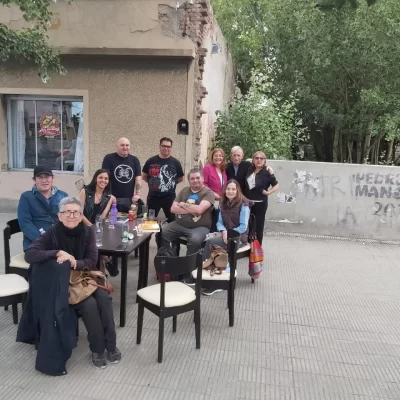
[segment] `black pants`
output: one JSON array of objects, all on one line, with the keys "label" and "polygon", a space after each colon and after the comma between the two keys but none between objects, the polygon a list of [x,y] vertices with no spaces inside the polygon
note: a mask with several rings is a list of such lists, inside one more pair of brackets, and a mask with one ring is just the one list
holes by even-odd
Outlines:
[{"label": "black pants", "polygon": [[104,289],[98,288],[92,295],[80,303],[73,306],[82,316],[82,318],[88,333],[88,338],[90,350],[95,353],[103,353],[105,349],[108,351],[114,351],[116,347],[116,334],[114,318],[112,306],[112,299]]},{"label": "black pants", "polygon": [[268,201],[263,200],[265,201],[259,202],[255,202],[251,209],[251,213],[255,216],[256,230],[257,237],[261,245],[262,245],[263,236],[266,212],[268,207]]},{"label": "black pants", "polygon": [[149,210],[154,208],[155,212],[155,216],[157,217],[161,209],[163,209],[165,216],[168,220],[168,223],[174,221],[175,219],[175,215],[171,212],[171,208],[173,203],[175,199],[175,194],[171,196],[149,196],[147,199],[147,205]]}]

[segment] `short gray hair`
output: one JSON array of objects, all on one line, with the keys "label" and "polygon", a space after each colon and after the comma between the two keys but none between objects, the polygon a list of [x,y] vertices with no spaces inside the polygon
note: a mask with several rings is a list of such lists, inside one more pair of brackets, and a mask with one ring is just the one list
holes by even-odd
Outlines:
[{"label": "short gray hair", "polygon": [[75,197],[66,197],[62,199],[59,204],[59,211],[61,212],[63,209],[63,207],[69,204],[74,204],[79,205],[79,206],[82,211],[83,206],[81,201],[79,198]]},{"label": "short gray hair", "polygon": [[237,151],[241,151],[244,156],[244,152],[243,149],[239,146],[235,146],[233,147],[232,147],[231,151],[230,155],[231,154]]},{"label": "short gray hair", "polygon": [[190,176],[193,174],[199,173],[203,179],[204,177],[204,175],[202,169],[195,167],[197,168],[193,168],[188,172],[187,176],[188,180],[190,180]]}]

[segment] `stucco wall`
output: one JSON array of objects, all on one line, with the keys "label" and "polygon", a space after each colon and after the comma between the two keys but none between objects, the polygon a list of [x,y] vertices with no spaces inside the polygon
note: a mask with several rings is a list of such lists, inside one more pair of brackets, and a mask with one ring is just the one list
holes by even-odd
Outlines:
[{"label": "stucco wall", "polygon": [[269,208],[267,214],[267,227],[274,230],[318,234],[359,237],[390,240],[400,240],[400,167],[302,162],[288,161],[270,161],[280,185],[278,193],[274,193],[269,200]]},{"label": "stucco wall", "polygon": [[[43,84],[34,72],[17,66],[0,67],[0,87],[25,88],[37,89],[37,94],[42,89],[82,89],[88,91],[89,107],[88,131],[89,139],[88,157],[89,161],[89,169],[85,165],[85,174],[90,175],[99,167],[105,154],[114,151],[116,139],[124,135],[131,140],[133,154],[137,155],[142,164],[149,157],[157,153],[159,148],[159,139],[163,136],[170,136],[174,141],[174,156],[184,162],[185,156],[186,136],[177,136],[177,121],[181,118],[186,118],[187,100],[187,65],[182,62],[170,62],[161,59],[149,61],[128,57],[103,58],[67,57],[63,61],[68,71],[66,76],[54,76],[51,83]],[[22,175],[16,172],[14,178],[18,181],[16,190],[10,191],[2,185],[0,197],[8,197],[11,192],[13,197],[26,188],[26,184],[21,185],[20,179]],[[5,154],[7,145],[5,125],[0,122],[0,155]],[[1,159],[0,164],[4,164],[7,160]]]},{"label": "stucco wall", "polygon": [[[52,24],[48,32],[50,43],[60,48],[64,53],[72,49],[84,48],[89,49],[169,49],[194,50],[194,44],[188,37],[184,38],[178,35],[179,27],[179,16],[174,7],[177,1],[143,0],[75,0],[70,4],[65,1],[51,2],[50,9],[53,13]],[[27,25],[23,18],[22,13],[15,7],[0,6],[0,21],[13,29],[19,29]]]},{"label": "stucco wall", "polygon": [[[202,83],[208,93],[201,103],[201,107],[206,113],[202,115],[201,121],[202,129],[202,140],[201,155],[200,159],[204,162],[208,156],[210,144],[215,134],[214,124],[216,120],[216,111],[225,109],[233,94],[236,80],[233,62],[224,38],[215,18],[212,21],[208,36],[205,39],[202,46],[208,50],[205,62]],[[219,51],[213,54],[212,49],[214,43]]]}]

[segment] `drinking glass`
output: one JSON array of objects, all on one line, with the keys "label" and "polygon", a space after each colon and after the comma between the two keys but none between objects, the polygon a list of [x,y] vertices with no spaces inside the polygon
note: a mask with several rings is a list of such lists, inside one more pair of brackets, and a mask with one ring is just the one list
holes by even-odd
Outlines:
[{"label": "drinking glass", "polygon": [[127,242],[130,240],[128,239],[129,233],[129,226],[128,221],[125,221],[122,226],[122,242]]},{"label": "drinking glass", "polygon": [[148,214],[148,207],[147,205],[143,205],[142,208],[142,216],[144,220],[147,220]]},{"label": "drinking glass", "polygon": [[150,209],[149,212],[148,217],[150,221],[155,221],[155,211],[154,209]]},{"label": "drinking glass", "polygon": [[143,236],[143,230],[141,225],[143,224],[143,219],[137,219],[137,223],[136,228],[137,236]]},{"label": "drinking glass", "polygon": [[111,229],[115,229],[115,227],[112,221],[112,219],[111,210],[108,215],[108,221],[109,223],[108,228]]},{"label": "drinking glass", "polygon": [[101,232],[102,230],[102,219],[101,215],[96,215],[95,220],[96,228],[96,232]]}]

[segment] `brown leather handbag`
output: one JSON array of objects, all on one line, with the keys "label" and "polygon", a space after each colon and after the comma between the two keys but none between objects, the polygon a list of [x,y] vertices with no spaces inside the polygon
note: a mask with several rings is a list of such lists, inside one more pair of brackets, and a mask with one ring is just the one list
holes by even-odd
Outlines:
[{"label": "brown leather handbag", "polygon": [[81,302],[93,294],[97,289],[97,283],[92,276],[88,270],[78,271],[72,269],[70,274],[69,297],[69,304],[75,305]]},{"label": "brown leather handbag", "polygon": [[216,245],[213,245],[211,251],[210,258],[203,262],[203,269],[208,270],[211,276],[215,274],[219,275],[226,270],[228,263],[228,256],[227,251],[220,246]]}]

